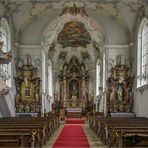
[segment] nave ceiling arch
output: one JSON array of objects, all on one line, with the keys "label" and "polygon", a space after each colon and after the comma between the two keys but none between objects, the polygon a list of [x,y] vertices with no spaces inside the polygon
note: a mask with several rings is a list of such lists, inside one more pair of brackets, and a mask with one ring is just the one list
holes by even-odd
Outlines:
[{"label": "nave ceiling arch", "polygon": [[146,7],[147,1],[143,0],[131,0],[133,1],[125,0],[120,0],[116,1],[112,0],[86,0],[76,1],[64,0],[60,0],[52,1],[54,0],[49,0],[29,1],[31,0],[23,1],[16,1],[8,0],[1,3],[0,4],[1,11],[1,16],[6,16],[11,15],[13,19],[14,26],[15,28],[17,33],[23,32],[29,25],[35,21],[39,21],[40,19],[41,18],[48,14],[49,16],[51,15],[54,17],[50,18],[50,22],[52,18],[56,18],[57,16],[61,14],[61,12],[68,2],[70,6],[73,2],[76,2],[78,6],[79,5],[84,5],[87,10],[89,16],[93,16],[96,15],[101,17],[100,13],[104,13],[104,17],[109,16],[114,21],[123,27],[125,31],[129,32],[131,37],[133,33],[133,29],[135,26],[135,24],[137,16],[144,14],[146,12],[143,12]]},{"label": "nave ceiling arch", "polygon": [[[80,62],[84,61],[83,62],[89,66],[87,68],[92,70],[95,66],[96,62],[98,58],[101,58],[101,56],[105,50],[105,34],[101,26],[95,22],[92,18],[85,16],[78,15],[74,16],[70,14],[65,14],[60,17],[53,21],[53,22],[48,24],[42,35],[42,44],[44,48],[45,54],[49,56],[47,58],[51,59],[55,69],[61,69],[63,65],[65,62],[69,62],[74,55],[79,61]],[[78,43],[76,37],[81,38],[82,42]],[[64,35],[67,30],[72,35]],[[75,42],[74,43],[70,43],[71,41],[69,40],[74,40]],[[65,44],[61,44],[62,41]],[[76,29],[73,31],[74,28],[78,28]],[[63,45],[66,44],[68,45]]]}]

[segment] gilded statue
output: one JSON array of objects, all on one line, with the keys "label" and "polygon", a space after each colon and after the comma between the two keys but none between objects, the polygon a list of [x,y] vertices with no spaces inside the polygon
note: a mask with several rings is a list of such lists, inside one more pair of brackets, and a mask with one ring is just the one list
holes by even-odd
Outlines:
[{"label": "gilded statue", "polygon": [[94,95],[93,90],[89,96],[89,101],[92,101],[92,103],[94,99]]}]

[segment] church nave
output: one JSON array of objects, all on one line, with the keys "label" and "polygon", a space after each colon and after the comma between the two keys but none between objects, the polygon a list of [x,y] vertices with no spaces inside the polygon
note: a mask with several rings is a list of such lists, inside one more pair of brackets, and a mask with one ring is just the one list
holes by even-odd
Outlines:
[{"label": "church nave", "polygon": [[148,147],[148,45],[148,0],[0,0],[0,147],[23,147],[29,147],[33,148],[42,147],[46,148],[51,147],[89,147],[93,148],[98,147]]}]

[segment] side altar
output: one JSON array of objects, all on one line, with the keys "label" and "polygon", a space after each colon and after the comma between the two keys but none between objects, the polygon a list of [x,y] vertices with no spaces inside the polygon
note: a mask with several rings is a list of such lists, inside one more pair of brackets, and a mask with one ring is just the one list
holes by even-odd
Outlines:
[{"label": "side altar", "polygon": [[39,77],[38,78],[37,68],[34,67],[31,62],[31,58],[28,54],[27,57],[26,64],[25,62],[22,66],[18,67],[17,72],[17,77],[14,77],[16,86],[16,95],[15,100],[16,112],[16,116],[40,116],[41,112],[41,102],[40,85],[40,81],[41,81]]},{"label": "side altar", "polygon": [[107,107],[108,115],[115,116],[134,116],[133,109],[133,107],[134,101],[132,89],[134,76],[133,78],[131,75],[131,71],[130,67],[126,64],[122,62],[121,56],[120,55],[117,59],[117,64],[113,67],[112,67],[110,75],[108,79],[108,84],[107,101]]}]

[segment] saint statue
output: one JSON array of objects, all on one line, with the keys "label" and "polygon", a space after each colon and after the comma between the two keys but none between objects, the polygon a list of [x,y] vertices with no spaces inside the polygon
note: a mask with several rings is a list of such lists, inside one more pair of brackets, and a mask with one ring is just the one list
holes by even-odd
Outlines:
[{"label": "saint statue", "polygon": [[89,101],[93,101],[94,99],[94,95],[93,90],[89,97]]},{"label": "saint statue", "polygon": [[115,84],[111,84],[113,85],[109,88],[111,89],[110,96],[110,103],[115,103],[116,99],[116,89]]},{"label": "saint statue", "polygon": [[117,92],[118,97],[118,101],[123,101],[123,90],[121,86],[119,86]]},{"label": "saint statue", "polygon": [[54,93],[54,99],[55,101],[59,101],[58,94],[58,92],[56,90]]},{"label": "saint statue", "polygon": [[76,87],[74,82],[73,87],[73,91],[72,95],[75,96],[76,96]]}]

